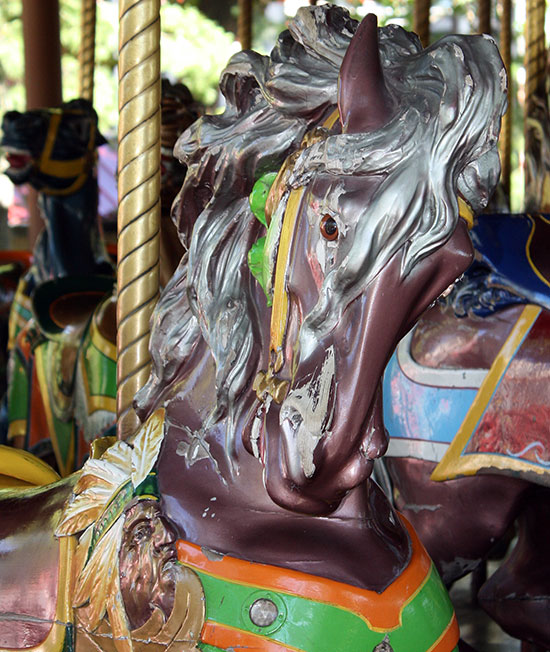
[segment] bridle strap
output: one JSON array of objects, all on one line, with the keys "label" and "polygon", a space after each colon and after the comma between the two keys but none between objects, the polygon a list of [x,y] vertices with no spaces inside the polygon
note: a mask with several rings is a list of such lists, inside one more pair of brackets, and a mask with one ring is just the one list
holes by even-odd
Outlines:
[{"label": "bridle strap", "polygon": [[[290,250],[296,225],[297,219],[305,188],[302,187],[291,191],[284,214],[277,256],[270,333],[270,351],[277,359],[282,352],[284,335],[286,328],[288,313],[288,297],[286,289],[286,277],[290,259]],[[281,369],[277,363],[274,373]]]},{"label": "bridle strap", "polygon": [[466,222],[469,229],[473,228],[474,222],[474,214],[471,208],[468,204],[462,197],[458,196],[459,216],[463,218]]},{"label": "bridle strap", "polygon": [[43,173],[56,178],[65,179],[76,177],[74,182],[68,187],[62,189],[46,187],[41,191],[49,195],[68,195],[74,193],[82,187],[88,175],[88,162],[90,153],[93,152],[95,140],[95,133],[96,129],[93,123],[90,126],[90,132],[86,154],[76,159],[64,160],[53,160],[51,157],[56,140],[63,113],[60,109],[52,109],[51,116],[43,150],[39,160],[39,170]]}]

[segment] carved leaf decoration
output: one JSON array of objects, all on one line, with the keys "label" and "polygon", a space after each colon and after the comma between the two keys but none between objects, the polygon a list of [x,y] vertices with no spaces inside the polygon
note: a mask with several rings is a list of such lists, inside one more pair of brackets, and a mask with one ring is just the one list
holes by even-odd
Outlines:
[{"label": "carved leaf decoration", "polygon": [[117,652],[132,652],[133,648],[132,637],[130,633],[130,627],[120,589],[119,576],[117,572],[112,592],[108,598],[107,611],[115,646]]},{"label": "carved leaf decoration", "polygon": [[[130,468],[132,451],[131,447],[123,442],[118,442],[125,448],[126,460],[117,460],[118,464],[112,462],[106,459],[88,460],[83,468],[83,472],[74,489],[73,493],[78,494],[82,493],[91,486],[94,487],[102,486],[108,488],[112,491],[127,481]],[[118,458],[123,457],[119,455]]]},{"label": "carved leaf decoration", "polygon": [[164,408],[160,408],[153,413],[141,428],[133,442],[132,467],[131,479],[134,487],[137,487],[146,477],[153,467],[157,459],[164,436],[164,416],[165,412]]},{"label": "carved leaf decoration", "polygon": [[98,542],[92,555],[78,578],[73,599],[73,608],[86,607],[79,614],[79,618],[90,631],[96,630],[105,614],[109,597],[115,593],[118,580],[118,557],[124,522],[124,518],[119,518]]},{"label": "carved leaf decoration", "polygon": [[84,529],[94,522],[100,516],[113,493],[113,489],[105,486],[91,486],[79,495],[73,495],[73,497],[66,507],[61,520],[55,532],[56,536],[64,536],[75,534]]},{"label": "carved leaf decoration", "polygon": [[81,535],[79,539],[79,544],[75,549],[71,571],[72,577],[71,576],[72,586],[71,595],[74,594],[74,588],[76,579],[78,578],[87,560],[89,547],[93,534],[93,526],[89,526]]},{"label": "carved leaf decoration", "polygon": [[104,481],[110,482],[114,486],[118,486],[127,480],[131,466],[132,451],[132,447],[123,441],[119,441],[104,452],[101,458],[88,460],[84,468],[85,472],[101,478]]},{"label": "carved leaf decoration", "polygon": [[66,506],[61,520],[56,531],[56,535],[65,536],[76,533],[86,528],[98,518],[117,489],[127,481],[130,474],[133,452],[132,447],[125,442],[119,441],[106,451],[100,459],[89,459],[83,468],[79,479],[76,484],[71,498]]},{"label": "carved leaf decoration", "polygon": [[101,485],[107,487],[110,483],[106,480],[95,475],[90,474],[86,474],[81,476],[77,482],[73,491],[76,494],[83,493],[83,491],[92,486]]}]

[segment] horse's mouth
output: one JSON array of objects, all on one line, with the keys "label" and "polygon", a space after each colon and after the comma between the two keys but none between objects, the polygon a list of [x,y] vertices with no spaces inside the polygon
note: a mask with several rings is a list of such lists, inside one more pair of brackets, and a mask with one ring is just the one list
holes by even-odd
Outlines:
[{"label": "horse's mouth", "polygon": [[25,172],[31,168],[33,162],[32,157],[29,151],[5,147],[5,157],[9,167],[5,172],[9,175],[10,173],[19,175]]}]

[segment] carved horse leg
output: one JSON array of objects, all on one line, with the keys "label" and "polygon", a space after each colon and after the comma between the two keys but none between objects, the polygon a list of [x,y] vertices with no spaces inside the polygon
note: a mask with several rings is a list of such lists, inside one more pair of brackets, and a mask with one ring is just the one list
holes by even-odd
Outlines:
[{"label": "carved horse leg", "polygon": [[531,485],[525,481],[502,476],[486,475],[452,480],[441,483],[431,482],[430,476],[436,464],[419,460],[396,458],[388,458],[385,462],[394,482],[394,499],[397,507],[412,523],[435,563],[444,581],[448,585],[476,567],[489,553],[495,544],[505,533],[516,517],[522,504],[522,498]]},{"label": "carved horse leg", "polygon": [[479,595],[480,604],[500,626],[511,635],[521,639],[526,638],[525,631],[529,632],[529,640],[523,644],[522,652],[543,652],[550,649],[550,637],[548,633],[548,623],[550,615],[550,597],[547,590],[550,580],[550,569],[548,563],[548,548],[547,543],[550,539],[550,490],[537,486],[524,496],[524,508],[518,522],[518,542],[510,556],[489,579],[481,589]]}]

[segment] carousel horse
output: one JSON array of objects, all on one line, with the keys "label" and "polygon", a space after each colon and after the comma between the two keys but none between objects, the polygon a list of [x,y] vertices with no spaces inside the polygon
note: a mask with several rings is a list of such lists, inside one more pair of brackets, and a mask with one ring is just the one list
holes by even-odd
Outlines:
[{"label": "carousel horse", "polygon": [[5,173],[16,186],[27,182],[39,192],[39,209],[45,225],[34,247],[32,265],[19,284],[11,308],[9,324],[9,371],[7,400],[8,438],[16,447],[24,447],[54,462],[64,474],[72,470],[84,444],[75,427],[73,416],[74,363],[78,355],[80,339],[94,309],[113,285],[113,269],[103,244],[97,212],[98,190],[95,170],[97,147],[105,142],[97,127],[97,116],[89,101],[78,99],[63,104],[60,108],[31,110],[24,113],[9,111],[2,119],[2,144],[9,166]]},{"label": "carousel horse", "polygon": [[[95,177],[95,147],[105,141],[97,134],[97,118],[89,103],[79,100],[65,105],[59,110],[30,111],[25,114],[9,113],[5,115],[3,144],[10,164],[7,174],[14,183],[29,182],[41,191],[42,208],[47,227],[43,237],[55,244],[48,248],[40,244],[34,255],[42,274],[33,269],[18,293],[11,315],[11,341],[17,344],[13,356],[8,412],[10,421],[8,436],[41,457],[53,453],[57,469],[65,476],[80,466],[88,453],[90,441],[112,431],[115,423],[116,375],[116,294],[111,293],[112,277],[89,273],[86,253],[92,244],[100,242],[97,217],[97,181]],[[161,276],[165,283],[179,262],[182,250],[169,217],[171,203],[182,183],[186,169],[171,154],[178,135],[197,118],[200,109],[185,86],[162,80],[162,171],[161,182],[162,238]],[[68,231],[65,222],[72,224],[71,220],[85,222],[86,230],[79,235],[87,238],[82,260],[77,257],[76,236]],[[85,154],[87,179],[82,188],[67,173],[78,164],[76,146]],[[63,181],[67,186],[60,195],[48,186],[59,186]],[[44,262],[43,250],[48,253],[48,264]],[[46,189],[46,172],[50,175]],[[53,146],[53,153],[45,151]],[[25,330],[18,338],[19,329]],[[64,168],[57,159],[63,159]]]},{"label": "carousel horse", "polygon": [[509,535],[517,518],[518,541],[510,556],[479,590],[478,601],[507,633],[520,639],[550,650],[549,601],[550,574],[545,551],[550,529],[550,435],[549,431],[550,343],[550,269],[547,253],[550,242],[549,218],[536,213],[523,215],[480,215],[472,231],[476,260],[452,292],[421,317],[417,326],[399,344],[384,377],[384,419],[391,441],[383,464],[390,479],[396,507],[413,523],[447,585],[481,565],[502,538]]},{"label": "carousel horse", "polygon": [[[9,166],[4,172],[15,185],[28,183],[38,191],[40,212],[45,224],[33,252],[33,265],[26,282],[33,289],[21,290],[28,297],[38,284],[60,277],[112,273],[112,267],[106,256],[97,217],[97,181],[95,176],[96,148],[106,142],[97,127],[97,115],[88,101],[79,99],[63,104],[60,108],[31,110],[24,113],[9,111],[3,117],[1,146],[5,152]],[[24,325],[29,315],[21,308],[22,320],[18,326]]]},{"label": "carousel horse", "polygon": [[[9,544],[0,555],[0,646],[11,649],[216,652],[238,649],[316,652],[449,652],[458,650],[459,629],[442,582],[413,529],[370,478],[374,461],[386,451],[380,379],[395,345],[428,306],[468,267],[473,254],[467,225],[488,199],[498,178],[497,137],[506,99],[506,74],[492,38],[448,36],[424,51],[417,37],[394,25],[378,29],[372,14],[358,24],[339,6],[302,7],[269,56],[243,51],[232,57],[219,82],[227,103],[223,115],[199,118],[180,138],[174,151],[189,168],[174,211],[185,253],[155,312],[151,336],[152,374],[134,403],[143,425],[134,436],[95,453],[79,473],[44,487],[7,489],[2,493],[0,531]],[[45,548],[30,566],[23,562],[28,545]],[[13,481],[39,484],[27,466]]]}]

